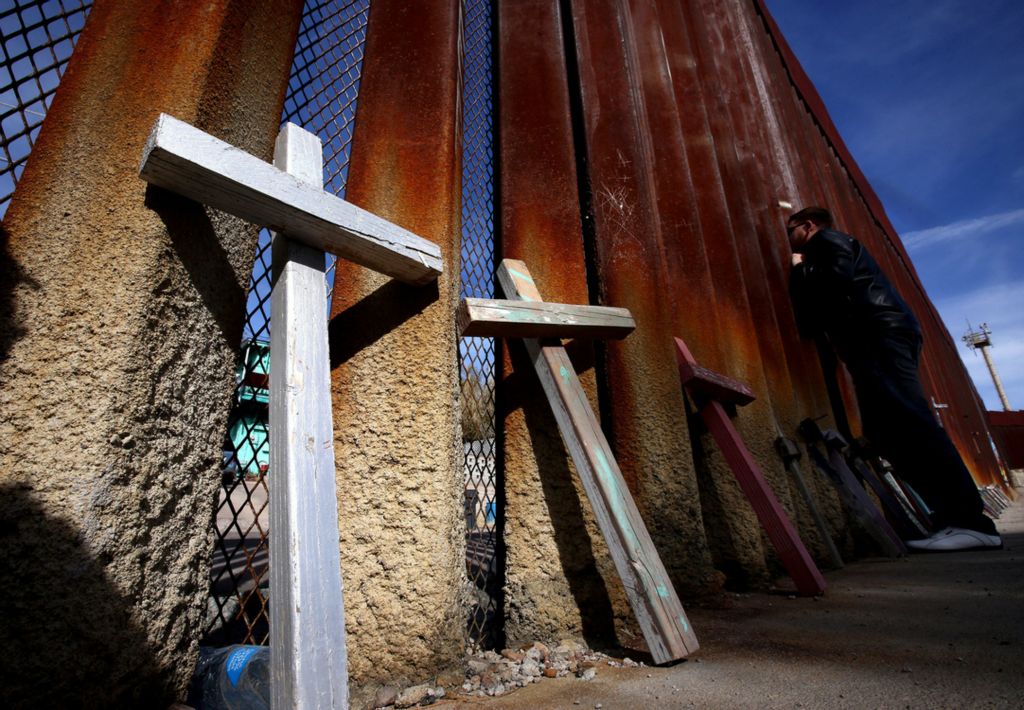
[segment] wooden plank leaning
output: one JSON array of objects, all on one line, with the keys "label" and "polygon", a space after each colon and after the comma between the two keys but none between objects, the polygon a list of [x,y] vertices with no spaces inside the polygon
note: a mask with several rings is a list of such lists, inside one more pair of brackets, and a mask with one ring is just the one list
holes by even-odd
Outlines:
[{"label": "wooden plank leaning", "polygon": [[[695,651],[699,645],[678,597],[656,550],[565,350],[558,342],[524,338],[524,343],[549,401],[564,441],[575,465],[634,612],[655,661],[659,664],[682,658]],[[542,298],[525,264],[520,261],[504,259],[497,272],[499,282],[507,298],[538,303]]]},{"label": "wooden plank leaning", "polygon": [[876,542],[884,554],[890,557],[899,557],[906,554],[906,548],[867,495],[864,489],[845,465],[838,465],[837,452],[827,450],[827,458],[817,448],[818,443],[824,444],[824,433],[813,419],[807,418],[801,422],[798,428],[799,433],[803,436],[807,450],[813,464],[832,483],[849,513]]},{"label": "wooden plank leaning", "polygon": [[[275,277],[271,299],[272,309],[269,424],[273,437],[270,453],[270,583],[271,707],[275,710],[347,709],[349,705],[346,638],[339,548],[327,325],[324,252],[288,238],[287,234],[274,234],[272,248]],[[297,180],[320,190],[322,183],[322,148],[318,137],[292,124],[286,124],[278,135],[274,163]]]},{"label": "wooden plank leaning", "polygon": [[144,148],[140,176],[149,182],[266,227],[288,234],[292,238],[411,284],[424,284],[436,279],[442,270],[440,247],[435,244],[323,190],[322,179],[315,184],[304,182],[259,159],[188,124],[162,113],[157,120]]},{"label": "wooden plank leaning", "polygon": [[764,476],[723,407],[723,402],[742,406],[754,400],[753,393],[746,384],[707,369],[697,364],[683,340],[677,337],[675,341],[681,384],[694,399],[700,415],[733,472],[739,485],[800,594],[811,596],[822,594],[826,588],[826,582]]}]

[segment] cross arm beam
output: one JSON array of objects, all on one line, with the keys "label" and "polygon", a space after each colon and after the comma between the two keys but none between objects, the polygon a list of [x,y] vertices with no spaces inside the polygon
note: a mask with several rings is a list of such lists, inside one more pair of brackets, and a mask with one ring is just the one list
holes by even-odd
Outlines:
[{"label": "cross arm beam", "polygon": [[435,280],[442,272],[441,252],[437,245],[373,214],[324,191],[320,185],[305,183],[270,164],[169,115],[160,114],[144,148],[140,176],[146,181],[263,226],[269,227],[309,246],[328,252],[411,284],[423,284]]},{"label": "cross arm beam", "polygon": [[635,329],[636,324],[629,311],[623,308],[498,299],[464,298],[460,305],[457,317],[461,336],[536,338],[569,338],[622,339]]},{"label": "cross arm beam", "polygon": [[749,386],[742,382],[713,371],[696,363],[695,359],[682,339],[675,338],[677,349],[677,361],[682,385],[690,391],[707,399],[740,406],[748,404],[756,398]]}]

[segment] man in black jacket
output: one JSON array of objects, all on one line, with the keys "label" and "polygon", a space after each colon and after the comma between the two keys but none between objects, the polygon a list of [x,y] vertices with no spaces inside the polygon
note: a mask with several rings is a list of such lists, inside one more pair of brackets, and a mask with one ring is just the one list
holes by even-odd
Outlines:
[{"label": "man in black jacket", "polygon": [[917,320],[866,249],[852,237],[832,229],[832,216],[822,207],[809,207],[790,216],[786,230],[794,253],[790,285],[800,327],[805,334],[825,334],[854,381],[864,432],[868,439],[931,506],[939,532],[929,538],[906,543],[915,550],[938,551],[1002,547],[1002,542],[991,519],[983,514],[983,504],[974,482],[946,431],[939,424],[923,394],[917,371],[922,339]]}]

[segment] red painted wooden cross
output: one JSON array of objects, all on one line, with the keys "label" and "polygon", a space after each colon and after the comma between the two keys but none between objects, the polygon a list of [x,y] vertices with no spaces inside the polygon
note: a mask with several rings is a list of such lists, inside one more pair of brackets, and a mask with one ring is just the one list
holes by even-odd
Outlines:
[{"label": "red painted wooden cross", "polygon": [[826,582],[723,407],[723,403],[743,406],[754,400],[754,394],[746,384],[699,366],[682,339],[675,338],[677,358],[682,385],[695,402],[702,419],[717,443],[772,544],[794,582],[798,592],[803,595],[813,596],[822,594],[826,587]]}]

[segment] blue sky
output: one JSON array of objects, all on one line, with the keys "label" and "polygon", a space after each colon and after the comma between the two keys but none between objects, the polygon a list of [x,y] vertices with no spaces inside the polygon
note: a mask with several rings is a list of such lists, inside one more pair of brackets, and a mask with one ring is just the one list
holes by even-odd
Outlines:
[{"label": "blue sky", "polygon": [[[993,330],[991,352],[1013,408],[1024,409],[1024,2],[1017,0],[861,0],[766,0],[770,10],[824,100],[849,149],[878,194],[908,250],[930,296],[958,344],[968,325],[986,322]],[[1002,409],[981,357],[962,347],[961,354],[988,409]]]}]

